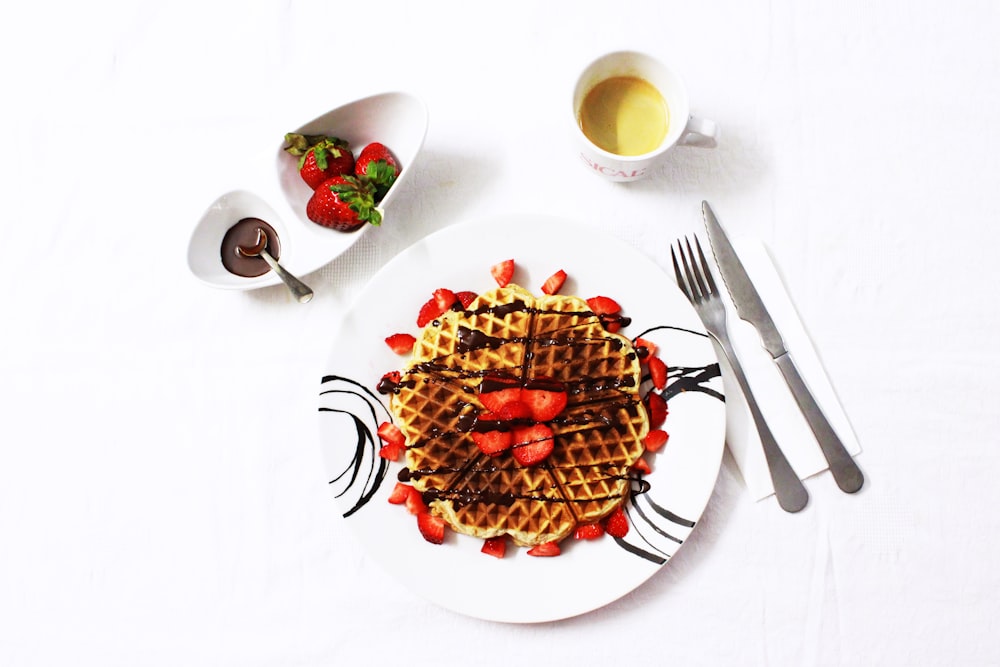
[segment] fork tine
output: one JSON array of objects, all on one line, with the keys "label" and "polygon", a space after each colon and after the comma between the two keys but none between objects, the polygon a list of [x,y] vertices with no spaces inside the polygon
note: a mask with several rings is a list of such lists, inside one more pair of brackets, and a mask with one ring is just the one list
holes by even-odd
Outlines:
[{"label": "fork tine", "polygon": [[693,301],[693,297],[690,291],[679,266],[676,254],[673,246],[671,246],[671,256],[677,283],[681,290],[688,299],[689,301]]},{"label": "fork tine", "polygon": [[708,286],[712,294],[719,294],[707,260],[697,237],[695,237],[696,246],[702,267],[702,273],[703,273]]},{"label": "fork tine", "polygon": [[693,291],[696,291],[698,300],[704,299],[708,294],[706,287],[698,270],[694,255],[689,239],[685,236],[686,253],[682,251],[682,261]]}]

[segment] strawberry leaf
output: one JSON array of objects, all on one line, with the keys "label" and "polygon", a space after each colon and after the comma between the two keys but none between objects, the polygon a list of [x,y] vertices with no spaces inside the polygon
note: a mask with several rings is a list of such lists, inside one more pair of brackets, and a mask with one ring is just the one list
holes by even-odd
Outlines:
[{"label": "strawberry leaf", "polygon": [[374,205],[374,186],[367,178],[344,176],[343,182],[330,185],[331,191],[358,216],[358,220],[376,226],[380,225],[382,218],[382,211]]}]

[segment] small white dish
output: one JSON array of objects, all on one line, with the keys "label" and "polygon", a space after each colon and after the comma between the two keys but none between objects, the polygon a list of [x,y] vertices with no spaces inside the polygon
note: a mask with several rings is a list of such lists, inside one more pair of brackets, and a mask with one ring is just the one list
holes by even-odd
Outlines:
[{"label": "small white dish", "polygon": [[333,135],[348,141],[355,156],[368,144],[376,141],[388,146],[402,167],[399,176],[380,204],[384,212],[383,224],[392,224],[392,202],[415,165],[427,131],[428,113],[424,102],[410,93],[390,92],[367,97],[333,109],[300,126],[276,127],[275,136],[279,139],[273,152],[266,154],[271,161],[255,171],[261,175],[248,177],[246,185],[224,193],[206,209],[191,235],[187,256],[188,266],[196,278],[211,286],[224,289],[245,290],[278,284],[281,280],[271,271],[252,279],[231,274],[222,266],[220,250],[223,236],[230,227],[244,217],[256,217],[268,222],[278,233],[281,245],[281,264],[293,273],[300,276],[318,269],[350,248],[372,225],[366,225],[356,232],[346,233],[322,227],[307,219],[305,209],[312,191],[298,174],[296,159],[285,152],[283,138],[286,132]]}]

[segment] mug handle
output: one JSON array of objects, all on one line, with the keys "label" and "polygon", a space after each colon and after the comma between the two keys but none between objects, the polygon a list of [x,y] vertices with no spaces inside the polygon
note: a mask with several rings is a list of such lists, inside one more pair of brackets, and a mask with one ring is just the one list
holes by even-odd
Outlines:
[{"label": "mug handle", "polygon": [[717,141],[719,133],[718,126],[715,122],[710,120],[689,116],[688,122],[682,135],[678,142],[681,145],[686,145],[707,148],[713,148],[717,146]]}]

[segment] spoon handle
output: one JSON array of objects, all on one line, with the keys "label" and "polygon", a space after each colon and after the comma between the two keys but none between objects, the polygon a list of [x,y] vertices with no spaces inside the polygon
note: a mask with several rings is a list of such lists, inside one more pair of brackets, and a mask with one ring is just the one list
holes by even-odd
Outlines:
[{"label": "spoon handle", "polygon": [[311,300],[314,294],[313,290],[283,268],[266,250],[262,250],[259,254],[268,264],[271,268],[285,284],[299,303],[305,303]]}]

